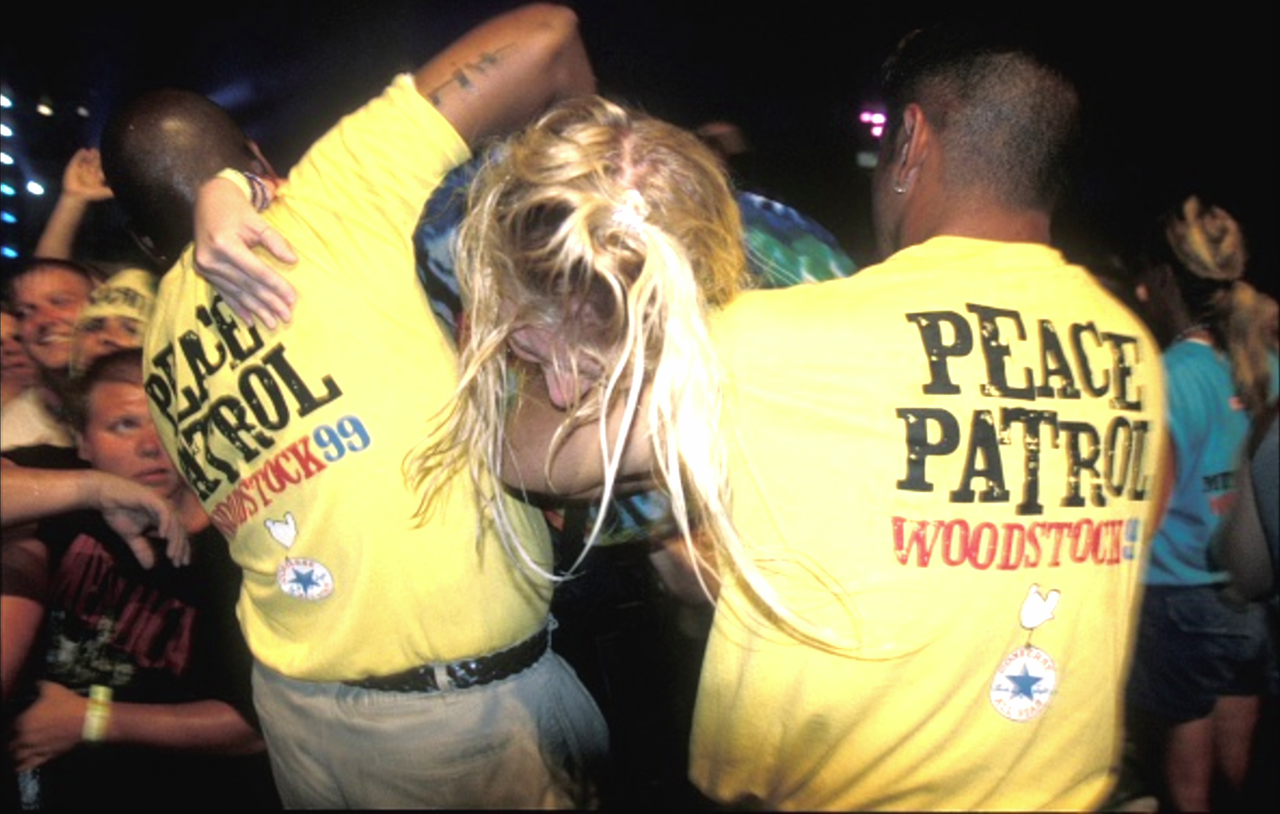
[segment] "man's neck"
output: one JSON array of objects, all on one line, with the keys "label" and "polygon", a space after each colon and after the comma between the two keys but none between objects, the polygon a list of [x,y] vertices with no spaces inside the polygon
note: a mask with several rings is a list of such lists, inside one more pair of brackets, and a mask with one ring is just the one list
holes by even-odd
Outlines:
[{"label": "man's neck", "polygon": [[1051,244],[1051,216],[1049,212],[1025,207],[1011,207],[992,194],[982,190],[952,192],[929,182],[930,178],[921,178],[919,191],[909,203],[904,215],[903,246],[909,246],[943,235],[1012,243],[1018,242]]},{"label": "man's neck", "polygon": [[1013,210],[989,208],[965,208],[950,214],[939,222],[936,234],[1012,243],[1019,242],[1049,244],[1051,238],[1050,217],[1047,213],[1030,210]]}]

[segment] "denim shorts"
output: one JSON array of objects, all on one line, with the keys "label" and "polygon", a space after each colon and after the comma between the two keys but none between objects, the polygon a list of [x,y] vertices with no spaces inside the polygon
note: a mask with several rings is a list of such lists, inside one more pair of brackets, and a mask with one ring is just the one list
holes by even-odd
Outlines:
[{"label": "denim shorts", "polygon": [[1273,656],[1267,629],[1266,608],[1258,603],[1239,604],[1230,600],[1219,586],[1146,586],[1142,607],[1133,664],[1127,691],[1128,702],[1135,707],[1179,723],[1207,717],[1220,696],[1262,695],[1266,690],[1268,674]]}]

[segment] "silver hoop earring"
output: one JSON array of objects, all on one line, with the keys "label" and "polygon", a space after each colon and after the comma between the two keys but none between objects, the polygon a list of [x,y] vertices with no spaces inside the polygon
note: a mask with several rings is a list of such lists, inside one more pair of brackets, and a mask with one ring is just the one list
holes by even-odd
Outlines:
[{"label": "silver hoop earring", "polygon": [[893,187],[893,191],[898,194],[903,194],[907,191],[905,187],[901,182],[896,182]]}]

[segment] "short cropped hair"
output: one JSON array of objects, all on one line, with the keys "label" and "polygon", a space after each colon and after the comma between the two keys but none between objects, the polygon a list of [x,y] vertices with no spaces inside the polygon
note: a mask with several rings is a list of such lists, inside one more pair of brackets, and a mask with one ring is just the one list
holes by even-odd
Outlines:
[{"label": "short cropped hair", "polygon": [[84,433],[88,426],[91,412],[90,407],[92,392],[99,384],[112,383],[143,385],[143,352],[139,347],[109,352],[97,358],[88,366],[83,374],[71,382],[64,399],[65,420],[77,433]]},{"label": "short cropped hair", "polygon": [[1079,96],[1073,82],[1056,66],[1031,27],[949,21],[908,33],[882,67],[880,82],[888,119],[884,136],[887,143],[893,139],[907,104],[917,103],[942,140],[948,157],[945,181],[952,190],[980,189],[1012,207],[1051,211],[1062,197],[1080,154],[1080,127]]},{"label": "short cropped hair", "polygon": [[12,307],[16,299],[16,289],[18,281],[30,274],[40,271],[61,269],[81,277],[89,283],[91,289],[99,284],[106,276],[94,267],[69,259],[41,257],[36,256],[22,260],[5,281],[4,298]]}]

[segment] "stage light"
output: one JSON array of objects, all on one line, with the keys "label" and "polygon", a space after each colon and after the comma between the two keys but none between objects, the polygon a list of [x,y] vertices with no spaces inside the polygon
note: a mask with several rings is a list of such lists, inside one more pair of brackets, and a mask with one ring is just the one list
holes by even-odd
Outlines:
[{"label": "stage light", "polygon": [[886,122],[886,118],[884,112],[869,109],[865,109],[860,114],[859,118],[860,122],[867,126],[869,132],[873,138],[880,138],[883,134],[884,126]]}]

